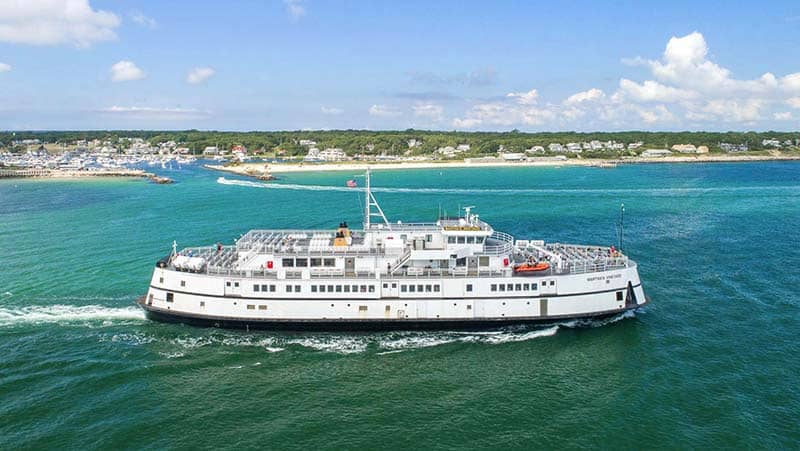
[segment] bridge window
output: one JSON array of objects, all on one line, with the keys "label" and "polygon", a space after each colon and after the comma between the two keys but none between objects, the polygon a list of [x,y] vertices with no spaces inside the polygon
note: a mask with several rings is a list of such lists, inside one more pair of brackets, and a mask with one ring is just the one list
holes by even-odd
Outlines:
[{"label": "bridge window", "polygon": [[449,236],[448,239],[448,243],[451,244],[455,244],[456,242],[456,237],[454,236]]},{"label": "bridge window", "polygon": [[482,244],[484,241],[484,237],[480,236],[478,237],[476,237],[476,243],[478,244]]},{"label": "bridge window", "polygon": [[465,236],[458,236],[457,239],[458,244],[464,244],[465,242]]},{"label": "bridge window", "polygon": [[475,240],[475,237],[471,236],[467,237],[467,243],[470,244],[474,244]]},{"label": "bridge window", "polygon": [[323,261],[325,267],[335,267],[335,259],[333,258],[325,258]]}]

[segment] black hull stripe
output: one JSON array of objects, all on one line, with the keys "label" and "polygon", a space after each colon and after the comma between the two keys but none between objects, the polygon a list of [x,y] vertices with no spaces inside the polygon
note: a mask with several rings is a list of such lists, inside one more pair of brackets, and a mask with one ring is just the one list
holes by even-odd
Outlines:
[{"label": "black hull stripe", "polygon": [[[543,299],[578,296],[624,291],[627,287],[588,292],[566,294],[551,294],[503,296],[488,297],[484,296],[444,297],[416,298],[394,297],[362,298],[291,298],[269,297],[250,297],[235,295],[221,295],[207,294],[177,290],[173,290],[152,285],[149,286],[151,288],[167,292],[215,298],[220,298],[236,300],[277,301],[378,301],[388,300],[419,301],[433,301],[438,300],[445,301],[456,300],[460,301],[477,299],[478,300],[525,299]],[[641,283],[632,286],[636,288],[641,287]]]}]

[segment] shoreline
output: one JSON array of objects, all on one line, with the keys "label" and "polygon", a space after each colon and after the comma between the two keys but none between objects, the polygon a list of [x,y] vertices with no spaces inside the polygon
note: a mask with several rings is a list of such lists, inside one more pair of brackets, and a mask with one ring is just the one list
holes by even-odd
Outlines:
[{"label": "shoreline", "polygon": [[715,155],[713,156],[677,156],[646,158],[637,157],[628,159],[546,159],[523,162],[519,161],[475,162],[467,160],[436,162],[396,162],[386,163],[378,162],[364,163],[360,162],[340,163],[247,163],[231,166],[204,164],[204,168],[243,176],[259,178],[267,174],[309,172],[365,171],[368,167],[372,170],[431,169],[440,168],[477,168],[522,167],[559,167],[568,166],[612,168],[618,165],[633,164],[654,164],[677,163],[687,164],[698,163],[725,163],[771,161],[800,161],[800,155]]},{"label": "shoreline", "polygon": [[162,184],[173,183],[170,179],[139,169],[87,170],[80,171],[72,170],[32,169],[0,169],[0,180],[7,179],[20,179],[43,180],[51,179],[58,180],[85,180],[95,178],[144,178],[158,184]]}]

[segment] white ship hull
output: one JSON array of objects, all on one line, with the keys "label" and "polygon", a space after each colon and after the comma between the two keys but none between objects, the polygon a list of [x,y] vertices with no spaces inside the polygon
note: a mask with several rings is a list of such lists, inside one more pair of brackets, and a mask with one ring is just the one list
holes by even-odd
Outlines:
[{"label": "white ship hull", "polygon": [[[215,327],[251,329],[304,329],[327,330],[457,328],[497,327],[510,324],[529,323],[613,315],[643,306],[647,301],[634,264],[626,268],[611,272],[538,277],[460,278],[347,279],[275,280],[259,278],[230,278],[189,273],[159,268],[155,270],[148,294],[137,301],[152,319]],[[421,293],[398,292],[401,285],[412,285],[432,288]],[[507,291],[503,294],[490,290],[491,286],[500,284],[529,289]],[[333,294],[311,292],[312,285],[334,286]],[[359,293],[344,293],[335,289],[346,285],[358,287]],[[275,292],[260,292],[261,285],[275,286]],[[292,285],[292,293],[286,293],[286,285]],[[472,292],[466,292],[467,283],[472,285]],[[252,290],[258,284],[259,292]],[[361,293],[362,285],[368,288]]]}]

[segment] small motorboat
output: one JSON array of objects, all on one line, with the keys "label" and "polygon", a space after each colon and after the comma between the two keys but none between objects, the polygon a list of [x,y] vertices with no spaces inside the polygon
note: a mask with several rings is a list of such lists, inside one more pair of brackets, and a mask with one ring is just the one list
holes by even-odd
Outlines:
[{"label": "small motorboat", "polygon": [[353,188],[357,187],[357,183],[356,180],[352,179],[346,182],[346,186],[352,188]]},{"label": "small motorboat", "polygon": [[550,264],[546,262],[540,262],[536,263],[525,263],[518,265],[514,267],[514,272],[522,274],[530,274],[539,272],[544,271],[550,268]]}]

